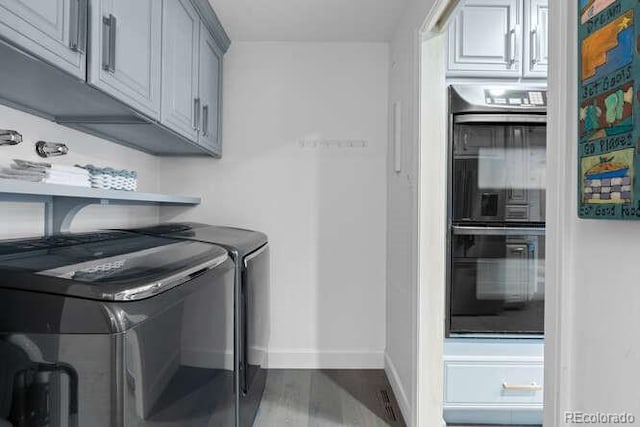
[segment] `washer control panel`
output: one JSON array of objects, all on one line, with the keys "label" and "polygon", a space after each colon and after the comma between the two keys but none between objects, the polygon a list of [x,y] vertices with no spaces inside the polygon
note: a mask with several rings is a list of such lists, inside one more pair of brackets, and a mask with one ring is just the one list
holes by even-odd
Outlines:
[{"label": "washer control panel", "polygon": [[542,90],[525,90],[503,89],[485,89],[484,92],[486,105],[509,107],[545,107],[547,104],[547,98],[546,91]]}]

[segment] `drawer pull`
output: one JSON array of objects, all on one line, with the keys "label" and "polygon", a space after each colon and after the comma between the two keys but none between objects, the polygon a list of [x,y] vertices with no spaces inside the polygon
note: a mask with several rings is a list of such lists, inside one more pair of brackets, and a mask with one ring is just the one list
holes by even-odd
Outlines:
[{"label": "drawer pull", "polygon": [[530,392],[537,391],[542,391],[542,386],[534,382],[530,384],[510,384],[503,382],[502,386],[503,390],[508,391],[526,391]]}]

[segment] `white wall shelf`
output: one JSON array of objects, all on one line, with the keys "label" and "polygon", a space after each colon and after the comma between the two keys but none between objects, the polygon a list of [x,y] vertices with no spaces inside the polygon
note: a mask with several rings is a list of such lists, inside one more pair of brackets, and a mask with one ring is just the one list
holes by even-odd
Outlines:
[{"label": "white wall shelf", "polygon": [[108,190],[62,185],[58,185],[11,180],[0,180],[0,201],[9,202],[24,202],[45,203],[45,234],[48,235],[68,232],[74,217],[82,208],[92,204],[109,205],[152,205],[175,206],[198,206],[201,202],[201,198],[195,197],[180,196],[152,193],[135,192],[116,190]]}]

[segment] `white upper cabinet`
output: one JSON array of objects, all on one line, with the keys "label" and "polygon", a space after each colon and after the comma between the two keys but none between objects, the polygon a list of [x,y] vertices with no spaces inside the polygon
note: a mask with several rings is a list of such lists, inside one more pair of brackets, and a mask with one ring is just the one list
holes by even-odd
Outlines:
[{"label": "white upper cabinet", "polygon": [[449,25],[447,76],[455,78],[504,78],[508,79],[529,78],[546,79],[548,57],[548,11],[547,0],[466,0]]},{"label": "white upper cabinet", "polygon": [[525,41],[524,60],[525,58],[524,77],[546,78],[547,74],[548,60],[548,0],[525,0],[525,29],[524,33]]},{"label": "white upper cabinet", "polygon": [[517,77],[521,75],[521,19],[522,11],[521,0],[468,0],[451,23],[449,30],[448,75],[453,76],[506,77]]},{"label": "white upper cabinet", "polygon": [[161,121],[164,125],[181,134],[193,142],[198,140],[197,105],[199,96],[198,91],[200,28],[200,17],[189,0],[164,0],[163,23],[162,71],[163,83]]},{"label": "white upper cabinet", "polygon": [[153,119],[160,120],[161,88],[161,72],[162,2],[157,0],[93,0],[91,9],[91,36],[92,43],[89,74],[89,83],[122,101]]},{"label": "white upper cabinet", "polygon": [[87,9],[86,0],[0,0],[0,37],[82,80],[86,79],[86,13]]}]

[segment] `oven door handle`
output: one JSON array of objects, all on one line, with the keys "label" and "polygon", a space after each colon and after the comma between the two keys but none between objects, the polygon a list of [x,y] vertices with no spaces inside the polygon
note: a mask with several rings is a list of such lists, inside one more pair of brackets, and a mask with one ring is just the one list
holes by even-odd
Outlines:
[{"label": "oven door handle", "polygon": [[487,235],[502,236],[517,235],[519,236],[526,235],[545,236],[545,227],[483,227],[461,226],[453,226],[452,229],[454,235]]},{"label": "oven door handle", "polygon": [[454,116],[454,124],[475,123],[477,124],[482,123],[523,123],[546,124],[547,118],[545,114],[523,114],[516,113],[512,114],[458,114]]},{"label": "oven door handle", "polygon": [[462,217],[464,219],[471,219],[472,215],[472,210],[471,205],[472,201],[470,196],[471,192],[470,186],[471,184],[469,177],[470,172],[468,167],[465,162],[463,165],[463,191],[462,198],[463,196]]}]

